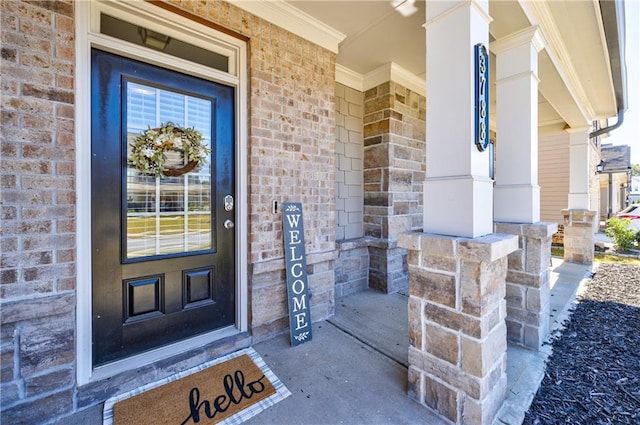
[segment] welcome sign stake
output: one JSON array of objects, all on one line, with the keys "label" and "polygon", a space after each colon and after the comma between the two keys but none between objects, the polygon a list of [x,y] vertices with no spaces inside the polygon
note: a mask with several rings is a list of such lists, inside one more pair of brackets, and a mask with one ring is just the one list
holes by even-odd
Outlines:
[{"label": "welcome sign stake", "polygon": [[288,298],[291,342],[294,347],[312,339],[311,317],[310,312],[307,269],[302,208],[302,203],[283,203],[283,227]]}]

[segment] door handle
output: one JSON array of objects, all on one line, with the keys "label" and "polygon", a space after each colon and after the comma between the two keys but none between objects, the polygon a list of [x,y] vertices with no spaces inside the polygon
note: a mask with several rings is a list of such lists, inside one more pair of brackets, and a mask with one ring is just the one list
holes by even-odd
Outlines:
[{"label": "door handle", "polygon": [[224,224],[223,224],[226,229],[230,229],[234,228],[235,224],[232,220],[226,219],[228,220],[225,220]]}]

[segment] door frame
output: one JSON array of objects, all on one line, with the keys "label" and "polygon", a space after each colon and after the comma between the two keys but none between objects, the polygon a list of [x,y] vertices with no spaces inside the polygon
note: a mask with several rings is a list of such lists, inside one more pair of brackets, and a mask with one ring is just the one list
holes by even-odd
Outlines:
[{"label": "door frame", "polygon": [[[248,331],[248,262],[247,213],[248,209],[247,120],[247,55],[246,41],[218,31],[147,2],[108,2],[75,2],[76,50],[76,100],[75,129],[76,151],[76,262],[77,266],[76,303],[76,375],[78,386],[109,377],[233,335]],[[92,280],[91,211],[91,49],[96,47],[117,54],[168,68],[235,88],[235,156],[236,224],[235,228],[236,246],[236,306],[235,325],[201,335],[95,368],[92,365]],[[180,38],[206,48],[229,56],[229,72],[227,73],[116,39],[99,33],[100,12],[105,12],[124,20]]]}]

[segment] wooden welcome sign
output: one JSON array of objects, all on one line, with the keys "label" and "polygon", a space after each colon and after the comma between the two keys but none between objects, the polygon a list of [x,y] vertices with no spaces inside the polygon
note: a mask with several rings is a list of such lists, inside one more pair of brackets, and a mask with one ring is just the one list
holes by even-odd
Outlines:
[{"label": "wooden welcome sign", "polygon": [[312,339],[311,317],[310,312],[307,269],[302,208],[301,203],[283,203],[283,227],[287,284],[291,342],[294,347]]}]

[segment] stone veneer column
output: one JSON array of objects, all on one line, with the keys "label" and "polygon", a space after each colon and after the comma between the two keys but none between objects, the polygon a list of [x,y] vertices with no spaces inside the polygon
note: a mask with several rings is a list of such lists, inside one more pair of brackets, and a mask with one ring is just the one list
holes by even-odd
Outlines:
[{"label": "stone veneer column", "polygon": [[594,222],[598,219],[596,211],[584,209],[566,209],[562,211],[564,219],[564,260],[571,262],[583,264],[592,264],[594,259],[594,245],[595,241],[594,232]]},{"label": "stone veneer column", "polygon": [[408,249],[409,275],[409,396],[456,424],[491,424],[504,400],[506,388],[506,329],[505,278],[507,271],[507,255],[517,249],[518,242],[516,236],[495,234],[472,239],[428,234],[415,232],[400,235],[399,245]]},{"label": "stone veneer column", "polygon": [[406,251],[397,246],[398,233],[420,228],[422,223],[422,188],[424,177],[425,135],[425,97],[393,81],[389,81],[364,92],[364,233],[370,238],[369,247],[370,269],[368,286],[391,294],[407,287]]},{"label": "stone veneer column", "polygon": [[564,219],[564,260],[584,264],[592,264],[594,259],[594,235],[596,228],[597,212],[590,210],[591,204],[590,195],[590,185],[592,169],[590,165],[590,151],[589,128],[567,130],[570,135],[569,146],[569,182],[568,209],[562,211]]},{"label": "stone veneer column", "polygon": [[492,42],[491,49],[496,54],[496,109],[499,146],[497,152],[498,158],[509,158],[501,162],[496,174],[495,201],[495,220],[502,222],[495,225],[495,232],[517,235],[519,239],[519,249],[509,255],[506,284],[507,304],[507,336],[509,341],[536,350],[540,349],[548,334],[550,297],[549,276],[551,238],[558,226],[554,223],[540,223],[540,189],[538,183],[538,53],[543,47],[544,41],[537,27],[530,27]]},{"label": "stone veneer column", "polygon": [[506,291],[507,313],[506,321],[507,329],[507,339],[512,342],[534,350],[539,350],[548,335],[549,329],[550,299],[550,264],[552,236],[557,230],[557,223],[549,223],[540,222],[532,224],[506,223],[495,223],[496,232],[515,235],[519,236],[519,248],[508,256],[508,268],[506,280]]}]

